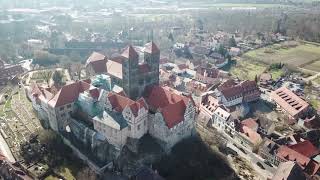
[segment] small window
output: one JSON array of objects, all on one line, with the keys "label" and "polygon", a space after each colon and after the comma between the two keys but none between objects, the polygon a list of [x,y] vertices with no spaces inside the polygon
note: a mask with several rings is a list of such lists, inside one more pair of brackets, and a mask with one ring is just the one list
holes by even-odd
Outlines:
[{"label": "small window", "polygon": [[66,106],[68,107],[66,108],[71,108],[71,104],[70,104]]},{"label": "small window", "polygon": [[63,113],[62,112],[61,117],[65,117],[66,115],[67,114]]},{"label": "small window", "polygon": [[61,108],[60,106],[60,111],[64,110],[64,109],[63,105]]},{"label": "small window", "polygon": [[146,120],[144,120],[144,127],[146,124]]},{"label": "small window", "polygon": [[137,129],[140,130],[140,125],[138,125]]},{"label": "small window", "polygon": [[128,125],[128,131],[131,131],[131,127],[132,126]]}]

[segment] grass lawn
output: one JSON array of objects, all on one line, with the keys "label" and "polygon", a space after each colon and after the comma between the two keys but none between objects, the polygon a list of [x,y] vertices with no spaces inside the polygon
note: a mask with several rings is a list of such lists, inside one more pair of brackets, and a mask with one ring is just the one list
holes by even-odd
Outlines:
[{"label": "grass lawn", "polygon": [[[76,173],[79,172],[81,167],[79,167],[75,164],[72,164],[72,162],[68,162],[54,169],[54,172],[58,174],[68,180],[75,180]],[[58,180],[61,179],[53,175],[51,175],[47,177],[46,176],[45,180]]]},{"label": "grass lawn", "polygon": [[320,76],[317,77],[317,78],[312,81],[320,85]]},{"label": "grass lawn", "polygon": [[320,72],[320,60],[319,60],[317,61],[316,61],[310,64],[308,64],[305,66],[303,68],[314,71]]},{"label": "grass lawn", "polygon": [[233,77],[237,77],[242,80],[254,80],[256,75],[258,76],[265,71],[268,66],[262,63],[249,61],[247,60],[238,60],[235,65],[231,67],[229,72]]},{"label": "grass lawn", "polygon": [[10,99],[6,101],[4,108],[6,109],[10,109],[11,108],[11,104],[12,98],[10,98]]},{"label": "grass lawn", "polygon": [[284,75],[284,74],[283,70],[279,69],[275,70],[275,69],[268,72],[271,73],[273,79],[275,80],[279,78]]},{"label": "grass lawn", "polygon": [[309,101],[312,106],[316,109],[320,108],[320,101],[316,99],[312,99]]},{"label": "grass lawn", "polygon": [[[267,64],[277,63],[281,62],[296,67],[303,67],[307,69],[310,68],[308,64],[318,63],[318,60],[320,60],[320,47],[313,44],[308,44],[304,43],[306,44],[301,44],[295,47],[284,48],[283,49],[281,45],[277,44],[263,48],[258,49],[254,50],[248,52],[243,55],[243,58],[247,58],[253,60],[260,61]],[[312,70],[315,71],[319,71],[320,73],[320,68],[313,65]],[[272,51],[270,52],[267,51]]]}]

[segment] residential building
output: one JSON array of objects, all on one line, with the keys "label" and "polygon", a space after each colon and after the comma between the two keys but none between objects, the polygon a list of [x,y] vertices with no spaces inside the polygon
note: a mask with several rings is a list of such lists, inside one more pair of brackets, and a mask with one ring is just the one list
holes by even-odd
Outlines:
[{"label": "residential building", "polygon": [[280,158],[282,162],[291,161],[296,161],[301,168],[302,168],[304,172],[310,175],[314,175],[314,174],[318,173],[320,165],[315,161],[311,159],[313,157],[319,154],[319,151],[313,144],[306,140],[307,141],[300,142],[296,144],[287,146],[285,145],[281,145],[278,149],[276,155]]},{"label": "residential building", "polygon": [[272,92],[270,96],[273,101],[277,106],[277,109],[282,112],[287,116],[289,120],[298,120],[298,118],[303,117],[308,110],[309,106],[309,104],[291,91],[285,87],[282,87]]},{"label": "residential building", "polygon": [[259,133],[258,133],[252,129],[246,126],[241,126],[240,129],[239,134],[238,132],[234,139],[239,143],[245,147],[252,150],[256,150],[261,142],[262,142],[262,139]]},{"label": "residential building", "polygon": [[218,84],[216,83],[220,82],[221,75],[219,70],[215,68],[212,68],[198,67],[196,73],[196,75],[195,79],[203,83],[208,84]]},{"label": "residential building", "polygon": [[220,102],[227,107],[233,106],[246,102],[246,103],[258,100],[260,97],[260,92],[255,81],[245,81],[238,83],[237,83],[233,80],[228,80],[218,86],[215,91],[215,95]]},{"label": "residential building", "polygon": [[263,144],[259,147],[258,154],[258,155],[264,159],[268,162],[276,166],[280,166],[278,165],[283,161],[278,157],[276,156],[277,150],[280,146],[278,144],[271,140],[267,138],[265,138],[262,143]]},{"label": "residential building", "polygon": [[13,65],[5,64],[0,58],[0,85],[4,85],[10,80],[14,77],[18,75],[23,73],[24,71],[21,65],[17,64],[18,65]]},{"label": "residential building", "polygon": [[232,56],[239,56],[241,53],[241,49],[236,47],[231,47],[229,51],[229,54]]},{"label": "residential building", "polygon": [[259,78],[260,86],[265,87],[267,87],[273,83],[272,74],[268,73],[264,73],[262,74],[261,74]]},{"label": "residential building", "polygon": [[301,167],[299,166],[297,162],[289,161],[287,162],[285,162],[281,163],[277,169],[277,170],[272,178],[272,180],[305,180],[306,178],[306,177]]}]

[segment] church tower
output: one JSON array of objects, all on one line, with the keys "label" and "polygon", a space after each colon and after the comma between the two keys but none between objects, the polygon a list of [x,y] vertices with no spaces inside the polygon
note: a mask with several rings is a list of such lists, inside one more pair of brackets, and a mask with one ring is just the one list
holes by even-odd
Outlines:
[{"label": "church tower", "polygon": [[160,51],[159,49],[154,42],[150,42],[145,45],[144,52],[144,62],[150,67],[150,71],[149,76],[150,80],[148,84],[149,85],[159,85],[159,71],[160,55]]},{"label": "church tower", "polygon": [[138,69],[139,57],[138,53],[134,49],[130,44],[121,55],[124,59],[122,63],[122,85],[126,95],[132,99],[136,99],[139,95],[138,77],[139,73]]}]

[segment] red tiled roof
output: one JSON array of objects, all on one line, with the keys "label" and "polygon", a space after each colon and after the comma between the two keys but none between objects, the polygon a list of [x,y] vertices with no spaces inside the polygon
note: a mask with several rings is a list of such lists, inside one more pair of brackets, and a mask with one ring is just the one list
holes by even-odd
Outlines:
[{"label": "red tiled roof", "polygon": [[158,53],[160,53],[160,51],[156,44],[154,42],[150,42],[146,44],[145,47],[144,51],[151,54]]},{"label": "red tiled roof", "polygon": [[90,89],[89,92],[91,96],[92,97],[96,99],[98,99],[100,95],[100,92],[98,88],[92,88],[94,89]]},{"label": "red tiled roof", "polygon": [[133,59],[138,58],[138,54],[134,48],[130,45],[130,46],[127,47],[121,55],[121,56],[129,59]]},{"label": "red tiled roof", "polygon": [[160,111],[162,114],[164,118],[169,129],[180,123],[180,122],[184,120],[184,115],[186,107],[186,105],[183,100],[182,100],[178,102],[173,104],[169,104],[161,109]]},{"label": "red tiled roof", "polygon": [[186,107],[187,103],[193,98],[191,98],[176,94],[162,87],[157,86],[153,86],[146,89],[146,100],[150,107],[154,110],[159,110],[162,114],[167,125],[169,129],[173,127],[177,124],[184,120],[184,114]]},{"label": "red tiled roof", "polygon": [[305,101],[303,100],[291,91],[285,87],[282,87],[276,90],[271,93],[271,98],[279,105],[288,113],[293,117],[300,113],[300,112],[305,110],[308,108],[309,104]]},{"label": "red tiled roof", "polygon": [[227,88],[221,91],[221,92],[225,97],[227,99],[238,95],[242,95],[243,90],[241,86],[232,86],[234,87]]},{"label": "red tiled roof", "polygon": [[188,68],[189,67],[185,64],[179,64],[178,67],[180,70],[183,70]]},{"label": "red tiled roof", "polygon": [[239,84],[236,84],[233,80],[229,80],[219,86],[218,88],[225,97],[227,99],[228,99],[235,96],[242,96],[247,94],[248,93],[252,93],[252,91],[256,91],[259,92],[259,90],[255,81],[244,81]]},{"label": "red tiled roof", "polygon": [[252,143],[256,144],[262,141],[262,139],[260,135],[260,134],[257,133],[257,132],[246,126],[243,126],[242,129],[243,134],[248,137],[248,138]]},{"label": "red tiled roof", "polygon": [[200,75],[212,78],[217,78],[219,74],[219,70],[215,68],[208,68],[200,67],[197,69],[197,73],[202,74]]},{"label": "red tiled roof", "polygon": [[96,61],[105,60],[106,58],[106,56],[102,54],[97,52],[93,52],[89,57],[86,62],[86,64],[92,63],[92,62]]},{"label": "red tiled roof", "polygon": [[246,119],[242,121],[241,120],[241,125],[248,127],[251,129],[255,129],[258,128],[258,124],[256,119],[251,118],[247,118],[249,119]]},{"label": "red tiled roof", "polygon": [[137,118],[139,110],[144,107],[146,110],[147,108],[147,104],[146,106],[145,102],[143,98],[138,99],[140,100],[134,101],[132,100],[127,97],[123,96],[120,95],[112,92],[110,92],[107,97],[111,104],[113,109],[118,112],[122,112],[127,106],[131,109],[132,112]]},{"label": "red tiled roof", "polygon": [[100,74],[98,73],[103,73],[107,72],[107,60],[103,59],[101,60],[97,60],[89,63],[93,69],[95,73]]},{"label": "red tiled roof", "polygon": [[303,155],[310,158],[314,156],[319,154],[319,152],[318,148],[315,147],[310,141],[306,140],[307,141],[300,142],[296,144],[288,146],[288,147],[297,152],[298,152]]},{"label": "red tiled roof", "polygon": [[286,146],[280,146],[278,150],[277,151],[277,156],[285,160],[295,161],[299,163],[299,164],[303,169],[307,166],[310,161],[310,158],[307,157]]},{"label": "red tiled roof", "polygon": [[59,107],[76,101],[80,93],[81,93],[89,89],[91,85],[83,81],[77,81],[79,82],[74,82],[74,83],[63,86],[60,90],[48,103],[50,106],[55,107]]},{"label": "red tiled roof", "polygon": [[268,81],[272,80],[272,74],[268,73],[264,73],[260,75],[260,81]]},{"label": "red tiled roof", "polygon": [[107,65],[106,63],[107,72],[109,75],[114,76],[120,79],[122,79],[123,78],[122,73],[122,64],[118,62],[112,60],[108,60]]}]

